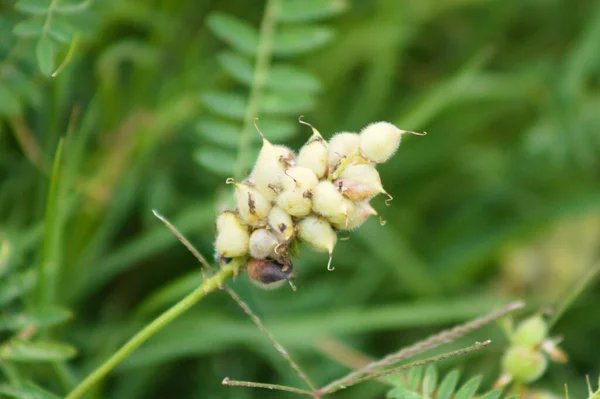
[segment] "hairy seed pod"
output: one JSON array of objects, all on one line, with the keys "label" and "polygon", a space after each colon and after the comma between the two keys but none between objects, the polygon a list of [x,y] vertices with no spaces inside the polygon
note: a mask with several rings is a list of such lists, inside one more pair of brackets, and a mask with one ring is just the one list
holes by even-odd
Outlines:
[{"label": "hairy seed pod", "polygon": [[380,193],[386,194],[391,200],[391,196],[383,189],[380,176],[374,166],[365,164],[356,164],[352,165],[348,165],[340,175],[340,179],[336,180],[335,184],[344,195],[354,201],[361,201],[368,200]]},{"label": "hairy seed pod", "polygon": [[300,239],[313,249],[319,252],[329,252],[329,259],[327,267],[328,270],[334,270],[331,266],[332,254],[337,241],[337,235],[329,223],[329,222],[324,219],[314,215],[310,215],[299,222],[298,227],[298,235]]},{"label": "hairy seed pod", "polygon": [[511,338],[511,340],[515,345],[533,347],[539,346],[547,336],[548,332],[548,326],[541,315],[537,314],[522,321],[517,327],[515,332]]},{"label": "hairy seed pod", "polygon": [[349,231],[354,230],[361,226],[371,215],[377,216],[378,214],[374,208],[370,205],[368,201],[363,201],[355,204],[355,209],[348,221],[347,226],[345,223],[341,224],[334,224],[334,227],[340,230],[347,230]]},{"label": "hairy seed pod", "polygon": [[304,190],[296,186],[295,188],[283,190],[276,198],[276,204],[282,209],[292,216],[299,217],[306,216],[311,213],[312,207],[312,203],[311,199],[312,195],[309,190]]},{"label": "hairy seed pod", "polygon": [[325,218],[332,224],[332,226],[339,230],[350,230],[349,226],[351,221],[355,216],[356,210],[357,208],[354,202],[347,198],[343,198],[343,205],[336,214],[329,215]]},{"label": "hairy seed pod", "polygon": [[304,190],[311,190],[317,185],[319,181],[316,175],[311,169],[303,167],[292,167],[285,171],[286,178],[283,179],[283,188],[286,190],[290,190],[296,188],[300,188]]},{"label": "hairy seed pod", "polygon": [[226,258],[239,257],[247,255],[249,250],[249,236],[248,227],[242,223],[242,220],[233,212],[229,211],[225,211],[217,218],[216,225],[216,234],[215,249],[221,258]]},{"label": "hairy seed pod", "polygon": [[264,289],[274,289],[279,287],[288,281],[294,290],[294,287],[289,280],[292,276],[293,268],[293,264],[282,264],[270,259],[257,259],[251,258],[247,265],[247,273],[253,283]]},{"label": "hairy seed pod", "polygon": [[318,214],[327,217],[332,217],[340,214],[340,211],[345,209],[344,197],[332,182],[323,179],[312,191],[312,195],[313,211]]},{"label": "hairy seed pod", "polygon": [[280,241],[288,242],[292,239],[295,233],[292,218],[289,213],[288,213],[279,206],[275,205],[272,208],[268,216],[268,224],[272,231],[278,236]]},{"label": "hairy seed pod", "polygon": [[253,258],[260,259],[264,259],[268,257],[274,258],[276,254],[275,253],[275,249],[279,243],[277,238],[274,233],[266,229],[262,228],[263,229],[257,229],[250,235],[249,246],[249,250],[250,254]]},{"label": "hairy seed pod", "polygon": [[313,134],[304,146],[300,150],[297,160],[297,165],[312,170],[319,180],[327,174],[328,160],[328,147],[326,142],[317,130],[311,125],[301,120],[300,122],[311,127]]},{"label": "hairy seed pod", "polygon": [[248,224],[254,227],[262,227],[266,225],[268,215],[272,205],[257,189],[245,184],[236,183],[232,180],[228,178],[227,183],[235,184],[236,188],[234,197],[241,217]]},{"label": "hairy seed pod", "polygon": [[509,374],[516,381],[523,383],[529,383],[538,379],[545,371],[547,367],[547,359],[538,351],[532,348],[521,346],[511,346],[505,354],[502,360],[502,367],[505,373]]},{"label": "hairy seed pod", "polygon": [[345,132],[335,134],[330,140],[328,147],[328,157],[329,173],[332,173],[346,157],[358,152],[360,139],[359,135],[355,133]]},{"label": "hairy seed pod", "polygon": [[400,145],[402,134],[409,133],[419,135],[425,135],[425,133],[416,133],[399,129],[391,123],[385,122],[378,122],[367,125],[360,133],[360,150],[363,156],[368,160],[375,163],[385,163],[396,151]]}]

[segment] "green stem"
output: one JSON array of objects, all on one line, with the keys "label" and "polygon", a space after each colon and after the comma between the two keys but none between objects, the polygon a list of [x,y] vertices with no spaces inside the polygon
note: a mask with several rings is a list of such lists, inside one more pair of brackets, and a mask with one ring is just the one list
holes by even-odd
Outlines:
[{"label": "green stem", "polygon": [[562,302],[558,307],[553,317],[549,323],[549,326],[552,327],[585,290],[589,286],[590,286],[597,277],[600,276],[600,264],[595,266],[579,281],[575,287]]},{"label": "green stem", "polygon": [[183,313],[208,294],[219,288],[224,282],[235,274],[241,265],[241,260],[234,259],[230,264],[224,266],[214,275],[204,281],[201,285],[180,301],[159,316],[141,330],[108,359],[79,384],[65,399],[74,399],[79,398],[105,377],[113,369],[130,355],[141,345],[152,336]]},{"label": "green stem", "polygon": [[261,93],[265,83],[271,58],[272,38],[277,12],[279,0],[268,0],[266,6],[260,29],[259,43],[257,52],[254,75],[244,118],[244,122],[238,145],[238,153],[236,162],[234,175],[236,180],[242,179],[249,152],[249,136],[259,109]]}]

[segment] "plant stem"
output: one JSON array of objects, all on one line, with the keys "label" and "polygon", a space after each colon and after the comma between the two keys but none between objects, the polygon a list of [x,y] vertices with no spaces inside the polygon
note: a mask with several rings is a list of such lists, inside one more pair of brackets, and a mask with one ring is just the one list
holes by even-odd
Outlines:
[{"label": "plant stem", "polygon": [[575,287],[562,302],[558,307],[554,315],[549,323],[549,327],[552,327],[560,318],[565,312],[577,299],[585,290],[589,286],[593,283],[593,282],[600,274],[600,264],[597,264],[579,281]]},{"label": "plant stem", "polygon": [[239,138],[237,159],[236,161],[234,177],[238,181],[242,179],[248,155],[250,130],[252,129],[254,120],[258,114],[260,102],[261,93],[265,83],[271,58],[272,38],[279,2],[279,0],[268,0],[266,4],[263,18],[261,24],[253,79],[245,114],[243,127]]},{"label": "plant stem", "polygon": [[107,375],[112,370],[136,350],[141,345],[152,336],[200,300],[206,295],[216,290],[229,278],[233,276],[241,265],[241,260],[235,258],[231,263],[225,265],[214,275],[206,280],[197,288],[176,304],[163,313],[141,330],[108,359],[79,384],[65,399],[74,399],[79,398]]},{"label": "plant stem", "polygon": [[283,391],[295,393],[312,397],[314,397],[313,393],[308,391],[286,386],[271,384],[258,383],[249,381],[242,381],[230,380],[229,378],[225,378],[222,383],[223,385],[241,387],[258,388]]}]

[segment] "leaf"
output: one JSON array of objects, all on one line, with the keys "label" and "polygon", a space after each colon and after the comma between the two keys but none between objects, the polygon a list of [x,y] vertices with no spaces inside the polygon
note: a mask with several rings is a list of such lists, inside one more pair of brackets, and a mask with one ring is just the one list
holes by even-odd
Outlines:
[{"label": "leaf", "polygon": [[12,276],[0,282],[0,305],[5,305],[33,288],[37,279],[36,271],[32,269]]},{"label": "leaf", "polygon": [[[285,64],[271,65],[265,84],[265,88],[295,91],[318,92],[321,88],[320,82],[312,75],[292,65]],[[254,68],[250,60],[243,56],[232,52],[227,52],[219,55],[218,60],[223,69],[237,81],[251,87],[253,80]]]},{"label": "leaf", "polygon": [[236,93],[206,92],[201,95],[200,100],[204,105],[212,111],[221,115],[235,119],[242,120],[245,115],[247,102],[245,97]]},{"label": "leaf", "polygon": [[432,364],[426,368],[425,374],[423,378],[423,382],[422,391],[425,397],[430,397],[434,391],[437,385],[438,376],[437,373],[437,368]]},{"label": "leaf", "polygon": [[15,4],[15,9],[31,14],[39,15],[43,15],[47,13],[50,5],[50,2],[47,0],[20,0]]},{"label": "leaf", "polygon": [[216,150],[213,148],[201,148],[194,153],[195,160],[204,168],[220,176],[231,176],[235,167],[236,159],[233,153],[229,151]]},{"label": "leaf", "polygon": [[11,386],[4,384],[0,386],[0,393],[11,398],[24,399],[60,399],[60,397],[41,388],[30,382],[26,382],[26,383],[20,386]]},{"label": "leaf", "polygon": [[475,394],[481,382],[482,376],[476,376],[467,381],[459,390],[455,395],[454,399],[471,399]]},{"label": "leaf", "polygon": [[62,323],[66,321],[72,317],[72,313],[65,309],[61,308],[51,308],[35,312],[0,316],[0,331],[4,330],[15,331],[31,326],[42,327],[46,327]]},{"label": "leaf", "polygon": [[63,1],[57,5],[54,9],[57,13],[69,15],[70,14],[74,14],[82,12],[90,6],[93,0],[86,0],[82,1],[76,2]]},{"label": "leaf", "polygon": [[41,37],[38,41],[36,48],[36,54],[37,60],[40,70],[43,74],[47,76],[51,74],[54,68],[54,45],[52,41],[49,37]]},{"label": "leaf", "polygon": [[73,38],[74,30],[72,27],[67,24],[63,23],[54,23],[50,25],[48,32],[51,36],[60,42],[65,43],[70,43]]},{"label": "leaf", "polygon": [[277,19],[281,22],[298,22],[313,21],[340,14],[347,8],[347,1],[343,0],[287,0],[281,2],[277,15]]},{"label": "leaf", "polygon": [[407,388],[411,390],[416,391],[418,390],[421,383],[421,380],[423,372],[423,367],[415,367],[409,370],[407,380],[408,380],[407,384]]},{"label": "leaf", "polygon": [[3,345],[0,349],[0,358],[10,361],[23,362],[57,361],[70,359],[76,355],[76,350],[71,346],[66,344],[50,341],[43,341],[31,342],[18,339],[14,339]]},{"label": "leaf", "polygon": [[331,28],[323,26],[294,26],[292,27],[283,27],[277,31],[273,38],[273,54],[283,56],[289,56],[308,52],[324,46],[334,38],[334,32]]},{"label": "leaf", "polygon": [[439,386],[438,392],[437,399],[449,399],[452,395],[457,385],[460,373],[458,370],[453,370],[447,374],[442,381]]},{"label": "leaf", "polygon": [[[237,149],[242,128],[241,124],[226,121],[215,118],[210,118],[206,117],[201,119],[196,126],[197,130],[203,137],[212,142],[228,148]],[[296,131],[297,125],[288,120],[268,119],[261,118],[258,123],[261,130],[272,142],[282,142],[291,138]],[[250,141],[254,144],[260,144],[262,139],[259,134],[253,131],[250,135]]]},{"label": "leaf", "polygon": [[412,391],[406,390],[405,388],[401,387],[397,387],[387,392],[386,398],[393,399],[422,399],[423,397],[417,393]]},{"label": "leaf", "polygon": [[13,34],[20,37],[29,37],[40,36],[43,32],[45,20],[37,18],[32,18],[25,21],[23,21],[15,25],[13,29]]},{"label": "leaf", "polygon": [[257,51],[259,39],[258,38],[258,31],[254,27],[243,20],[220,12],[214,12],[209,15],[206,20],[206,24],[213,34],[237,50],[248,55],[254,55]]},{"label": "leaf", "polygon": [[264,94],[261,99],[260,107],[261,111],[272,114],[285,115],[292,115],[296,116],[313,108],[316,100],[314,96],[308,93],[288,92],[272,92]]},{"label": "leaf", "polygon": [[20,105],[18,99],[11,90],[4,86],[0,85],[0,115],[9,115],[18,113],[20,110]]},{"label": "leaf", "polygon": [[495,389],[497,390],[493,390],[478,398],[481,399],[498,399],[501,395],[503,391],[503,389]]}]

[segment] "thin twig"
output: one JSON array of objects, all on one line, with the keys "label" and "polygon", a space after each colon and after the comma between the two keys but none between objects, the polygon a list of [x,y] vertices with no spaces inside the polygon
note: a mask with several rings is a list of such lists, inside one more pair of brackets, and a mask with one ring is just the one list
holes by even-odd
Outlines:
[{"label": "thin twig", "polygon": [[155,210],[152,210],[153,214],[163,222],[175,236],[194,256],[204,267],[214,273],[214,270],[205,258],[200,253],[177,229],[177,228],[164,217]]},{"label": "thin twig", "polygon": [[266,384],[247,381],[230,380],[227,376],[222,382],[223,385],[230,386],[244,387],[255,388],[259,388],[273,390],[285,391],[307,396],[314,397],[313,393],[308,391],[286,386],[271,384]]},{"label": "thin twig", "polygon": [[243,128],[239,138],[237,159],[236,160],[234,177],[238,181],[242,179],[248,155],[249,141],[250,132],[253,126],[253,121],[257,116],[260,106],[260,99],[267,76],[271,57],[272,41],[272,37],[276,20],[279,0],[268,0],[266,4],[263,18],[261,24],[254,73],[248,101],[245,112]]},{"label": "thin twig", "polygon": [[339,386],[345,386],[352,385],[354,381],[361,378],[365,375],[373,372],[381,368],[389,366],[434,348],[442,344],[451,342],[500,318],[510,312],[523,307],[524,303],[520,301],[508,305],[500,309],[489,314],[455,327],[449,330],[445,330],[411,346],[389,355],[377,361],[371,363],[362,369],[354,371],[342,378],[332,382],[319,390],[327,392]]},{"label": "thin twig", "polygon": [[292,368],[296,371],[298,375],[307,385],[312,391],[316,390],[315,386],[301,369],[297,363],[292,359],[286,350],[274,337],[267,329],[262,322],[252,311],[247,304],[243,302],[237,294],[233,290],[228,287],[223,287],[229,294],[252,320],[257,325],[261,332],[263,332],[279,352],[288,362]]},{"label": "thin twig", "polygon": [[348,384],[338,386],[327,389],[323,388],[317,391],[318,396],[327,395],[360,383],[373,379],[378,378],[407,369],[417,367],[447,359],[453,357],[463,355],[483,348],[487,346],[491,343],[491,339],[481,343],[477,343],[469,347],[429,358],[383,371],[375,372],[359,379],[355,380]]}]

